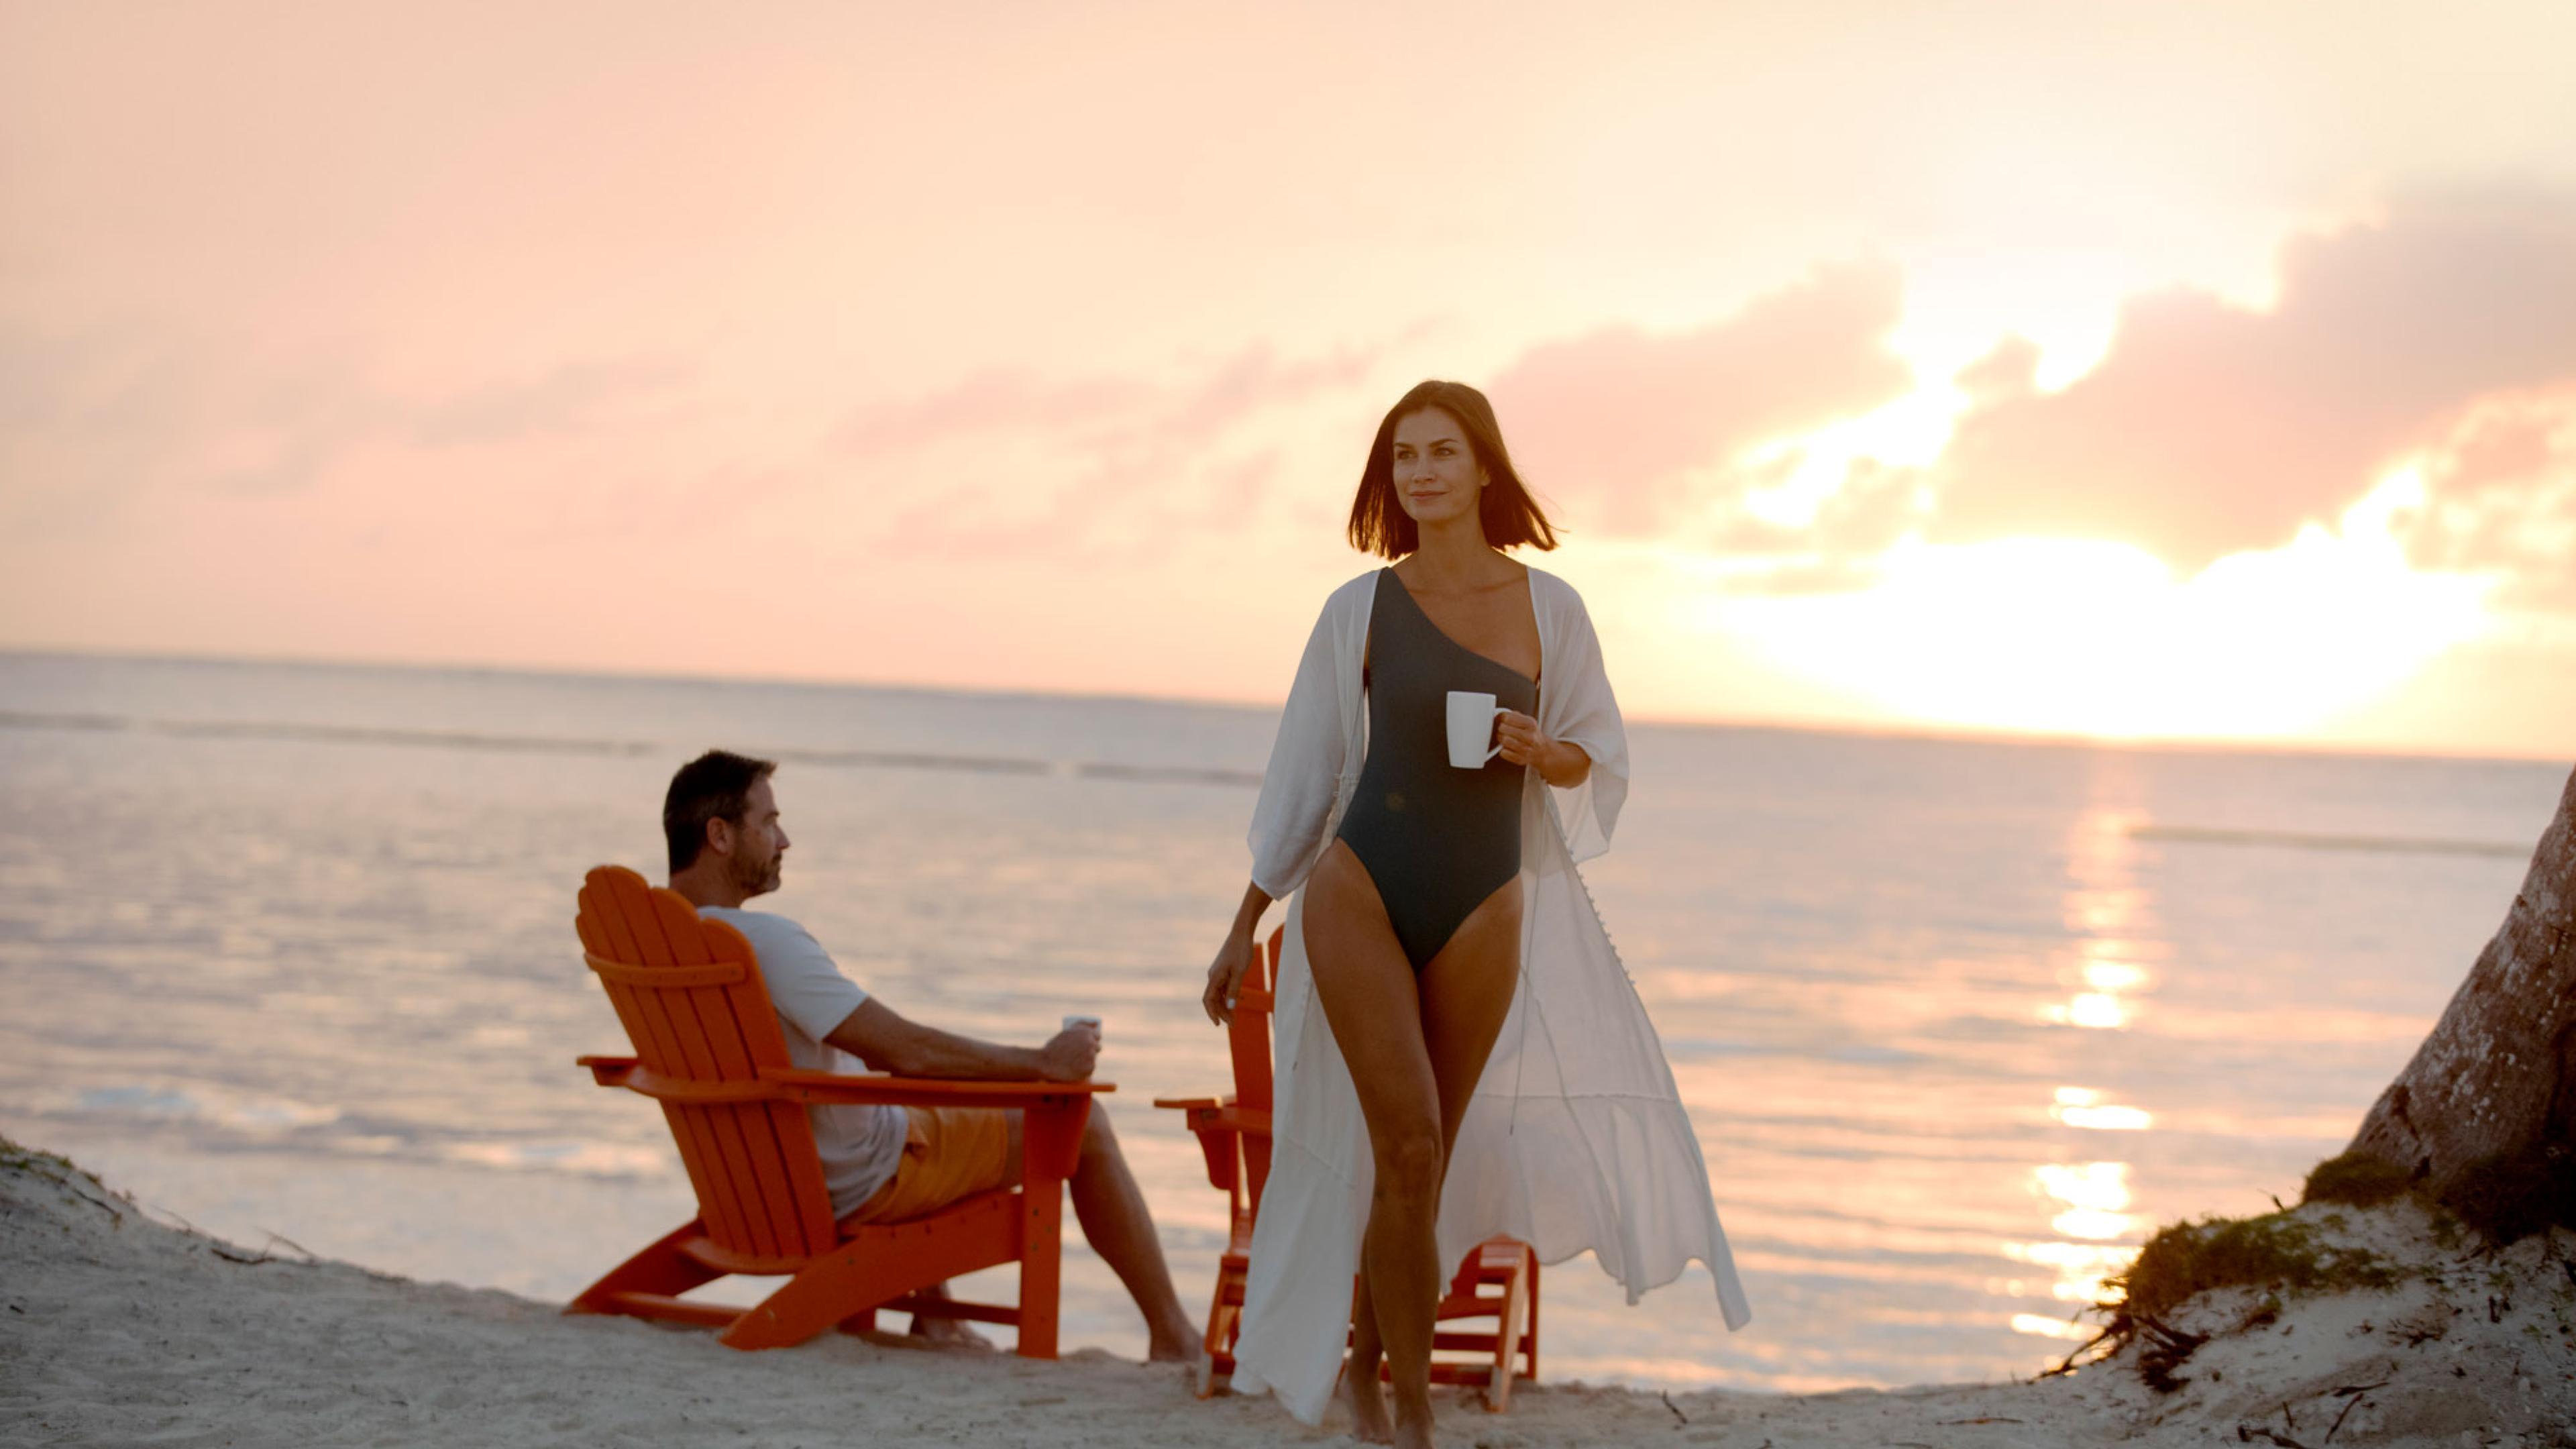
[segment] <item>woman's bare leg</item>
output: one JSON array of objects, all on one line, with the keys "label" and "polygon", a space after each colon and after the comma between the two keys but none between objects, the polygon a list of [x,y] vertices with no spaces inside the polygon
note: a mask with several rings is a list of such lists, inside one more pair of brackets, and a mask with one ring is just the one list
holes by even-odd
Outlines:
[{"label": "woman's bare leg", "polygon": [[1346,846],[1336,842],[1310,877],[1302,910],[1306,949],[1319,1001],[1351,1071],[1371,1140],[1375,1172],[1351,1362],[1346,1380],[1360,1437],[1384,1440],[1390,1431],[1375,1379],[1381,1351],[1393,1369],[1395,1442],[1427,1446],[1431,1441],[1428,1363],[1441,1280],[1434,1226],[1448,1149],[1509,1003],[1517,972],[1519,899],[1517,881],[1477,907],[1418,980],[1397,941],[1373,882]]},{"label": "woman's bare leg", "polygon": [[[1517,984],[1521,894],[1517,878],[1473,911],[1440,954],[1416,977],[1416,996],[1440,1107],[1443,1177],[1474,1090],[1508,1011]],[[1376,1378],[1384,1351],[1370,1275],[1364,1268],[1359,1281],[1348,1370],[1357,1433],[1371,1442],[1387,1442],[1385,1413]],[[1432,1327],[1435,1332],[1440,1273],[1448,1266],[1438,1261],[1434,1245]],[[1433,1205],[1435,1227],[1439,1197],[1435,1191]]]},{"label": "woman's bare leg", "polygon": [[1428,1443],[1427,1361],[1421,1366],[1419,1403],[1406,1405],[1406,1345],[1426,1336],[1437,1289],[1434,1232],[1440,1145],[1437,1087],[1423,1040],[1415,979],[1371,879],[1347,846],[1336,841],[1309,878],[1302,907],[1303,939],[1319,1002],[1352,1074],[1369,1135],[1375,1170],[1370,1216],[1362,1243],[1362,1313],[1355,1317],[1357,1347],[1345,1376],[1358,1438],[1385,1443],[1393,1438],[1377,1380],[1379,1344],[1392,1340],[1397,1347],[1398,1418],[1419,1442]]},{"label": "woman's bare leg", "polygon": [[[1440,1105],[1442,1184],[1468,1107],[1510,1007],[1518,977],[1521,915],[1519,882],[1517,878],[1476,907],[1419,976],[1417,986],[1427,1053],[1431,1063]],[[1451,1264],[1439,1260],[1435,1240],[1431,1295],[1422,1332],[1423,1390],[1427,1402],[1430,1341],[1437,1324],[1437,1304]],[[1435,1189],[1432,1212],[1436,1226],[1439,1192]]]},{"label": "woman's bare leg", "polygon": [[1385,1346],[1379,1327],[1375,1299],[1364,1263],[1359,1276],[1352,1318],[1351,1346],[1345,1370],[1345,1391],[1350,1398],[1354,1417],[1354,1436],[1368,1443],[1391,1443],[1393,1438],[1379,1381]]},{"label": "woman's bare leg", "polygon": [[1424,1035],[1440,1101],[1444,1171],[1474,1092],[1509,1010],[1519,981],[1522,891],[1517,877],[1483,901],[1460,925],[1440,953],[1424,967],[1418,982]]}]

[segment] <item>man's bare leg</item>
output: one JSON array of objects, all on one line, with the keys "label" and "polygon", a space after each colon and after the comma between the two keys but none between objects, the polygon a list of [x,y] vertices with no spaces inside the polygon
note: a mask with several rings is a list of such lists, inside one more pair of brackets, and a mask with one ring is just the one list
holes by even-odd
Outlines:
[{"label": "man's bare leg", "polygon": [[1201,1352],[1199,1327],[1189,1318],[1177,1296],[1148,1208],[1126,1162],[1105,1112],[1096,1103],[1088,1115],[1078,1160],[1069,1185],[1076,1216],[1088,1242],[1118,1276],[1145,1317],[1149,1331],[1149,1361],[1193,1362]]}]

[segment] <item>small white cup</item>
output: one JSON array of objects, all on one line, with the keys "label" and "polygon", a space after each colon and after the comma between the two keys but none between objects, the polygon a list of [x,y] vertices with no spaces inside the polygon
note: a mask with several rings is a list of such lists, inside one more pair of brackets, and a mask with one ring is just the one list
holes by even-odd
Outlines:
[{"label": "small white cup", "polygon": [[1488,744],[1494,739],[1494,721],[1503,713],[1494,694],[1485,692],[1449,691],[1446,696],[1446,728],[1449,760],[1453,767],[1468,769],[1481,768],[1499,753],[1500,743]]},{"label": "small white cup", "polygon": [[1073,1014],[1064,1016],[1061,1021],[1061,1030],[1071,1030],[1078,1026],[1088,1025],[1096,1035],[1102,1030],[1102,1018],[1090,1015]]}]

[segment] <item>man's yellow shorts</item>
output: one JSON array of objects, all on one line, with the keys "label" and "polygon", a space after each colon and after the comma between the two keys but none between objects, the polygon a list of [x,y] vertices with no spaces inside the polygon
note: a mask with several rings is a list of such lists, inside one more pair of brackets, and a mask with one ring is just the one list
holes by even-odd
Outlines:
[{"label": "man's yellow shorts", "polygon": [[922,1217],[973,1195],[1015,1185],[1022,1165],[1010,1145],[1010,1126],[1016,1113],[999,1109],[909,1107],[905,1142],[898,1171],[865,1202],[839,1221],[844,1230],[858,1225],[900,1222]]}]

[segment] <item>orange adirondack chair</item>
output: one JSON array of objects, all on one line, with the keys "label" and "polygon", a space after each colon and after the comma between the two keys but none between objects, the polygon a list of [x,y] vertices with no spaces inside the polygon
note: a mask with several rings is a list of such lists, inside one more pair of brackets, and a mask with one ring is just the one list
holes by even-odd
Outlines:
[{"label": "orange adirondack chair", "polygon": [[[1211,1184],[1230,1194],[1229,1242],[1221,1260],[1205,1338],[1199,1397],[1209,1397],[1234,1368],[1250,1246],[1258,1205],[1271,1165],[1273,1091],[1271,1025],[1283,928],[1274,930],[1238,988],[1236,1012],[1227,1030],[1235,1092],[1223,1098],[1156,1098],[1155,1107],[1180,1110],[1202,1147]],[[1433,1383],[1480,1385],[1489,1411],[1505,1411],[1515,1377],[1535,1380],[1538,1369],[1539,1264],[1528,1244],[1499,1235],[1469,1251],[1438,1308],[1431,1376]],[[1493,1318],[1491,1329],[1450,1329],[1449,1323]]]},{"label": "orange adirondack chair", "polygon": [[[1063,1183],[1075,1164],[1092,1093],[1114,1090],[1109,1084],[929,1080],[794,1070],[752,949],[732,926],[702,919],[685,899],[620,866],[602,866],[589,872],[575,921],[586,955],[640,1056],[579,1058],[601,1086],[622,1087],[660,1101],[698,1200],[701,1214],[627,1260],[573,1300],[566,1312],[617,1314],[719,1327],[719,1342],[744,1350],[794,1345],[832,1328],[870,1330],[880,1309],[1013,1325],[1022,1357],[1056,1357]],[[835,1223],[806,1109],[812,1102],[981,1107],[1023,1110],[1024,1186],[977,1195],[921,1220],[840,1230]],[[1016,1261],[1021,1265],[1017,1308],[921,1297],[921,1291],[957,1275]],[[690,1301],[677,1296],[728,1274],[791,1275],[789,1281],[749,1309]]]}]

